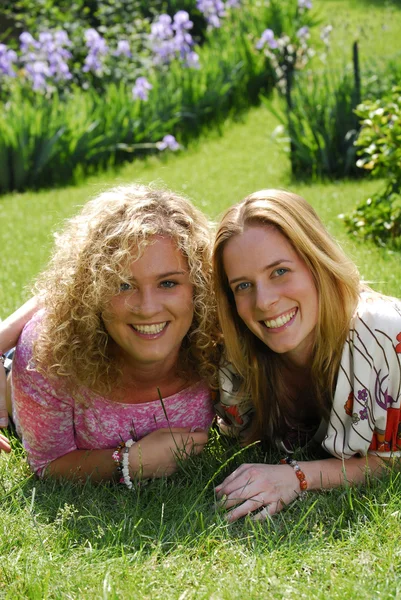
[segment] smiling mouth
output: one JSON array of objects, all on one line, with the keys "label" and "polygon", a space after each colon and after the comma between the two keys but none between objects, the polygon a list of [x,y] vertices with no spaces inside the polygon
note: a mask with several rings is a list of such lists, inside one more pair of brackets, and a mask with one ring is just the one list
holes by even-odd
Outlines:
[{"label": "smiling mouth", "polygon": [[298,309],[294,309],[292,310],[286,314],[280,316],[276,319],[267,320],[263,321],[264,325],[269,329],[276,329],[281,327],[291,321],[296,314]]},{"label": "smiling mouth", "polygon": [[131,327],[136,331],[141,334],[146,335],[155,335],[161,333],[166,327],[168,323],[167,321],[161,323],[146,325],[135,325],[131,324]]}]

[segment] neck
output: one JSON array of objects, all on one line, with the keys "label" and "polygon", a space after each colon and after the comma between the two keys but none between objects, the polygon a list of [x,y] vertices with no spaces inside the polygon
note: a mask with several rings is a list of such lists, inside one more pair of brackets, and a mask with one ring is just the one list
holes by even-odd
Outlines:
[{"label": "neck", "polygon": [[178,353],[164,360],[145,363],[135,360],[126,355],[121,356],[122,382],[122,386],[133,386],[136,388],[161,387],[165,384],[170,384],[180,378],[178,374]]},{"label": "neck", "polygon": [[292,356],[284,355],[280,357],[283,364],[287,369],[294,372],[305,373],[309,373],[312,365],[312,358],[304,355],[302,356]]}]

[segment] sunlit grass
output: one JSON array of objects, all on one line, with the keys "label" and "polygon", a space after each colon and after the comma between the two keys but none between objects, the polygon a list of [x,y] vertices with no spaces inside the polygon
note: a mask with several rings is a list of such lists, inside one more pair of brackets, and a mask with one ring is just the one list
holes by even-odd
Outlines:
[{"label": "sunlit grass", "polygon": [[[401,475],[395,471],[380,481],[373,480],[363,489],[344,489],[308,495],[306,502],[296,502],[266,524],[255,524],[248,520],[228,527],[220,510],[215,510],[213,486],[243,461],[265,460],[256,447],[231,458],[239,448],[226,444],[215,431],[207,450],[169,480],[159,480],[133,493],[119,486],[97,486],[37,481],[30,475],[20,444],[15,440],[12,456],[0,455],[0,598],[123,599],[127,598],[199,600],[314,598],[318,599],[373,598],[393,599],[401,596]],[[214,219],[228,206],[255,190],[268,187],[288,188],[302,194],[314,205],[324,222],[357,263],[363,276],[384,292],[401,296],[401,271],[400,256],[369,244],[357,244],[347,235],[338,216],[375,191],[382,183],[369,180],[300,184],[291,181],[288,157],[271,136],[278,122],[264,107],[252,110],[241,122],[226,124],[223,137],[212,134],[176,156],[135,163],[70,188],[42,192],[10,195],[0,198],[0,238],[3,246],[0,274],[0,316],[5,317],[27,294],[26,288],[48,259],[53,232],[89,198],[110,185],[134,181],[158,181],[189,196]],[[401,11],[395,3],[389,8],[378,0],[317,0],[313,3],[344,28],[361,28],[368,33],[361,44],[365,56],[387,55],[398,47]],[[382,23],[390,27],[383,36]]]}]

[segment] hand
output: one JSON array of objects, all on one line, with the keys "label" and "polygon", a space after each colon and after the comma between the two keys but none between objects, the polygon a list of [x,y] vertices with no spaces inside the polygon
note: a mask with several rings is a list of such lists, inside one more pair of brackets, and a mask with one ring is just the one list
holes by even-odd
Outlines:
[{"label": "hand", "polygon": [[260,512],[256,512],[253,518],[257,520],[261,520],[280,512],[284,506],[290,503],[298,497],[299,484],[292,468],[287,465],[243,464],[224,480],[215,490],[221,506],[227,509],[236,507],[227,514],[227,521],[232,522],[253,512],[262,509]]},{"label": "hand", "polygon": [[170,474],[177,470],[179,461],[187,458],[192,453],[197,454],[201,452],[208,439],[208,435],[207,431],[201,431],[191,432],[190,428],[161,428],[147,435],[131,447],[129,453],[129,461],[131,476],[140,474],[142,478],[159,477]]},{"label": "hand", "polygon": [[8,440],[4,435],[0,434],[0,453],[2,450],[8,453],[11,452],[11,447]]},{"label": "hand", "polygon": [[4,367],[0,360],[0,428],[5,428],[8,424],[8,415],[6,403],[6,375]]}]

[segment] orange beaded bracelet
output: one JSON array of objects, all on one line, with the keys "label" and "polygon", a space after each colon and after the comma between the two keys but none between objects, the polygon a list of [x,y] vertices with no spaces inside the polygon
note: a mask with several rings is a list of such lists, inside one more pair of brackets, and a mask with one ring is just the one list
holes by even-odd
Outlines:
[{"label": "orange beaded bracelet", "polygon": [[299,481],[300,488],[299,499],[304,499],[306,496],[308,486],[304,472],[301,469],[297,461],[288,456],[280,460],[280,464],[287,464],[293,468],[297,477]]}]

